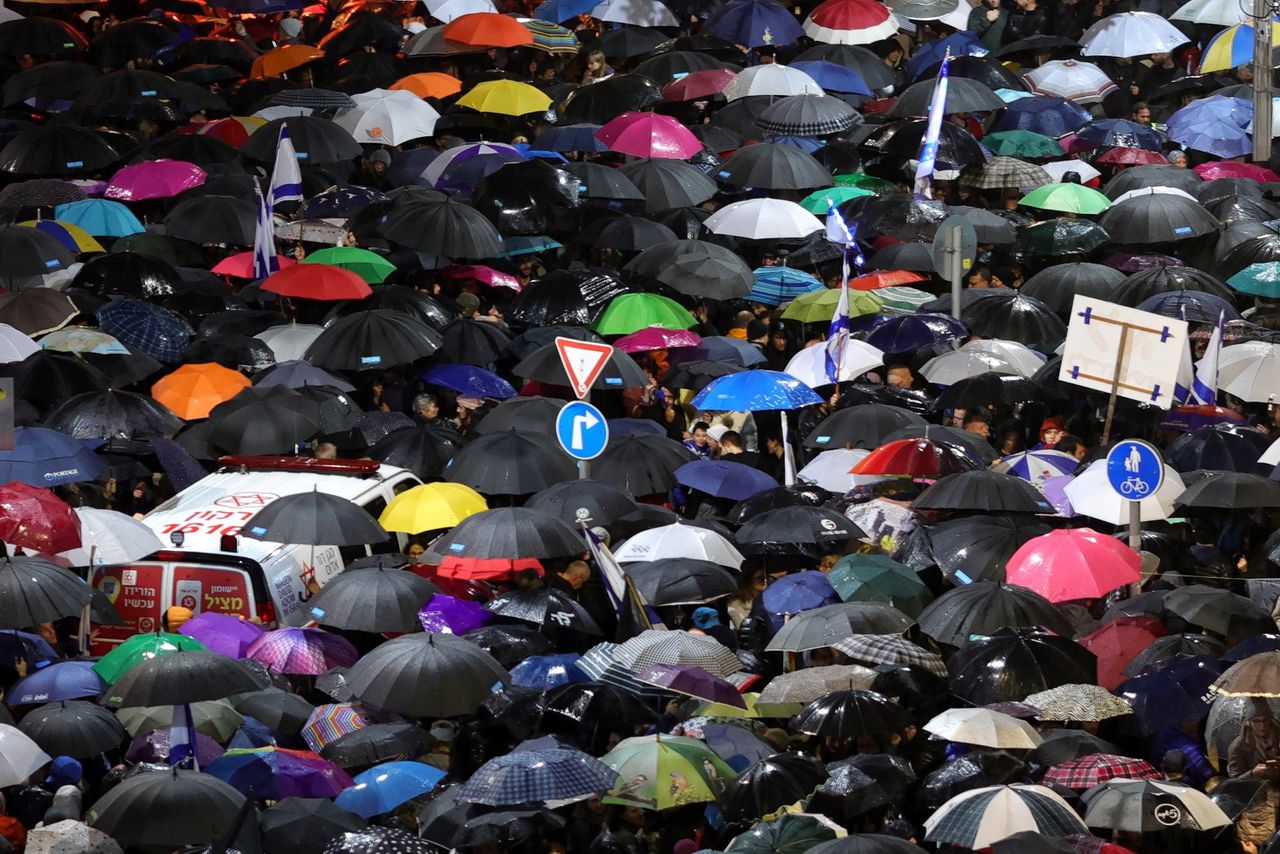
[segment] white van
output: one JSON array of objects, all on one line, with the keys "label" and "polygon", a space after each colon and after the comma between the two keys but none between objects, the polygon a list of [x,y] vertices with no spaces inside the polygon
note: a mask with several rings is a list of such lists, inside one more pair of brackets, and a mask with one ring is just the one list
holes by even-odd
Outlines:
[{"label": "white van", "polygon": [[369,460],[318,460],[310,457],[222,457],[222,467],[153,510],[142,520],[164,541],[174,545],[134,563],[95,567],[91,582],[108,596],[124,619],[124,625],[98,627],[98,647],[105,651],[136,633],[159,630],[163,613],[176,604],[198,612],[209,610],[257,618],[267,625],[301,625],[311,618],[304,605],[312,584],[323,586],[355,558],[371,553],[397,551],[404,537],[393,537],[371,548],[287,545],[239,537],[241,527],[256,513],[279,497],[316,490],[348,499],[366,509],[376,519],[395,495],[421,483],[410,471]]}]

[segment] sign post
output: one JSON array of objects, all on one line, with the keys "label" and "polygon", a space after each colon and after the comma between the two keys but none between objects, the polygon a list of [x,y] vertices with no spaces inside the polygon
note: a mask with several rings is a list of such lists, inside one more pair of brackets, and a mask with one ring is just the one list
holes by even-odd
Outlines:
[{"label": "sign post", "polygon": [[[1106,459],[1106,469],[1110,486],[1123,499],[1128,500],[1129,514],[1128,540],[1130,548],[1137,552],[1141,552],[1141,500],[1156,494],[1163,482],[1164,476],[1164,464],[1159,452],[1155,447],[1146,442],[1138,440],[1123,440],[1115,445],[1108,453]],[[1137,595],[1141,581],[1131,586],[1131,595]]]},{"label": "sign post", "polygon": [[605,343],[581,341],[566,337],[556,337],[555,344],[570,386],[578,400],[566,404],[557,416],[556,435],[562,449],[577,461],[580,480],[590,476],[589,461],[600,455],[607,445],[609,437],[607,421],[599,410],[589,403],[590,390],[612,356],[615,348]]},{"label": "sign post", "polygon": [[953,215],[944,220],[940,225],[933,241],[932,256],[935,272],[951,283],[951,313],[957,320],[961,319],[961,295],[964,277],[971,268],[976,255],[977,243],[976,232],[971,222],[963,216]]},{"label": "sign post", "polygon": [[0,378],[0,450],[9,451],[14,450],[15,432],[15,403],[14,380],[10,378]]}]

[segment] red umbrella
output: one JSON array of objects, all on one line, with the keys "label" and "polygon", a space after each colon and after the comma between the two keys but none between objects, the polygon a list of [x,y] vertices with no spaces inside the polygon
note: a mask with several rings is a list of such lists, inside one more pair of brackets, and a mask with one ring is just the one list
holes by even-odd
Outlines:
[{"label": "red umbrella", "polygon": [[[235,278],[250,279],[255,278],[253,269],[254,251],[245,251],[227,257],[218,262],[211,271],[217,274]],[[294,266],[298,262],[284,255],[277,255],[280,269]]]},{"label": "red umbrella", "polygon": [[362,299],[372,294],[372,290],[366,281],[357,274],[344,268],[323,264],[300,264],[279,270],[263,281],[261,289],[283,296],[329,301],[353,299]]},{"label": "red umbrella", "polygon": [[1094,163],[1101,164],[1131,166],[1140,165],[1168,165],[1168,159],[1161,153],[1140,148],[1120,147],[1114,147],[1094,159]]},{"label": "red umbrella", "polygon": [[1046,785],[1054,784],[1077,790],[1089,789],[1115,778],[1133,779],[1156,778],[1161,776],[1160,772],[1144,760],[1124,756],[1097,753],[1085,756],[1056,765],[1047,770],[1042,779]]},{"label": "red umbrella", "polygon": [[875,0],[825,0],[810,13],[803,24],[804,31],[816,41],[831,44],[868,44],[888,38],[897,32],[898,22],[887,6]]},{"label": "red umbrella", "polygon": [[698,100],[720,94],[727,85],[734,77],[735,73],[726,69],[711,69],[693,72],[662,87],[663,100],[670,102],[680,102]]},{"label": "red umbrella", "polygon": [[1238,412],[1217,405],[1197,405],[1174,408],[1159,424],[1159,429],[1171,430],[1186,433],[1217,424],[1241,424],[1247,420]]},{"label": "red umbrella", "polygon": [[1115,538],[1087,528],[1054,531],[1027,541],[1013,555],[1006,564],[1006,582],[1030,589],[1055,603],[1101,597],[1121,587],[1140,581],[1141,558],[1137,553]]},{"label": "red umbrella", "polygon": [[1221,178],[1244,178],[1266,183],[1280,182],[1280,175],[1268,168],[1257,164],[1228,161],[1216,161],[1204,163],[1193,168],[1206,181]]},{"label": "red umbrella", "polygon": [[485,559],[454,557],[450,556],[443,559],[436,573],[442,578],[495,581],[500,580],[510,581],[517,572],[530,569],[535,571],[540,576],[544,574],[544,569],[537,559]]},{"label": "red umbrella", "polygon": [[16,481],[0,486],[0,539],[15,546],[49,554],[53,554],[81,547],[80,520],[71,507],[48,490],[34,487]]},{"label": "red umbrella", "polygon": [[849,280],[849,287],[858,290],[875,290],[883,288],[905,285],[927,280],[927,277],[916,272],[905,270],[892,270],[890,271],[877,271],[856,277]]},{"label": "red umbrella", "polygon": [[938,478],[944,475],[973,470],[974,464],[960,452],[926,438],[894,440],[874,450],[851,468],[850,474],[882,475],[910,477]]},{"label": "red umbrella", "polygon": [[1097,657],[1098,684],[1112,691],[1127,678],[1123,671],[1139,653],[1145,650],[1158,638],[1167,634],[1167,630],[1159,620],[1149,615],[1134,617],[1121,617],[1100,627],[1077,641]]}]

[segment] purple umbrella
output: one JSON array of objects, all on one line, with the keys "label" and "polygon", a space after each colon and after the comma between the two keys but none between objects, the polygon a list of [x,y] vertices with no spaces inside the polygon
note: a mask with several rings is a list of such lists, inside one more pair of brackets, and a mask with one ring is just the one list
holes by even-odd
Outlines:
[{"label": "purple umbrella", "polygon": [[[141,732],[133,738],[125,755],[127,761],[135,763],[168,763],[170,748],[170,730],[166,728]],[[196,753],[199,764],[205,766],[223,755],[225,750],[212,738],[202,733],[196,733]]]},{"label": "purple umbrella", "polygon": [[419,612],[419,619],[425,631],[438,633],[461,634],[483,627],[494,620],[494,615],[477,603],[447,595],[437,593]]},{"label": "purple umbrella", "polygon": [[195,638],[211,650],[235,658],[243,658],[251,645],[266,632],[261,626],[233,615],[207,611],[201,613],[185,623],[179,629],[179,633]]},{"label": "purple umbrella", "polygon": [[1065,491],[1066,486],[1074,480],[1074,476],[1068,475],[1043,479],[1042,493],[1045,497],[1054,507],[1061,516],[1069,518],[1077,515]]},{"label": "purple umbrella", "polygon": [[317,676],[336,666],[351,666],[359,656],[353,645],[344,638],[320,629],[286,627],[267,632],[250,646],[245,656],[280,673]]},{"label": "purple umbrella", "polygon": [[746,702],[736,688],[729,682],[700,667],[689,665],[664,665],[651,667],[638,675],[639,681],[676,693],[704,700],[746,709]]},{"label": "purple umbrella", "polygon": [[228,750],[221,758],[205,767],[205,772],[219,778],[254,799],[278,800],[289,797],[310,798],[332,798],[355,783],[340,766],[310,751],[272,747]]}]

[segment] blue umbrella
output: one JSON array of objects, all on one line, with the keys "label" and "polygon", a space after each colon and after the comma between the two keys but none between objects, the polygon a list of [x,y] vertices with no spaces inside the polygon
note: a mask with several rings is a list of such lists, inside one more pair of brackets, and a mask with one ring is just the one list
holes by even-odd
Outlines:
[{"label": "blue umbrella", "polygon": [[703,32],[721,39],[729,43],[751,48],[755,47],[792,44],[804,35],[804,31],[791,11],[776,0],[732,0],[717,9],[703,27]]},{"label": "blue umbrella", "polygon": [[788,135],[778,135],[774,136],[768,136],[761,140],[762,143],[788,145],[810,154],[819,150],[826,143],[811,137]]},{"label": "blue umbrella", "polygon": [[162,362],[171,363],[179,362],[194,333],[190,326],[182,318],[158,305],[140,300],[126,300],[111,301],[97,310],[97,318],[101,329],[128,346],[140,349]]},{"label": "blue umbrella", "polygon": [[512,805],[583,797],[608,791],[618,779],[618,773],[599,760],[579,750],[553,748],[544,750],[525,750],[496,757],[485,763],[471,776],[458,795],[465,801],[495,806]]},{"label": "blue umbrella", "polygon": [[517,396],[517,392],[505,379],[487,370],[467,364],[449,364],[432,366],[420,375],[424,382],[444,387],[469,397],[506,399]]},{"label": "blue umbrella", "polygon": [[726,460],[694,460],[675,469],[674,475],[678,483],[718,498],[741,501],[766,490],[776,488],[779,484],[770,476],[750,466]]},{"label": "blue umbrella", "polygon": [[532,236],[516,236],[503,238],[502,245],[502,251],[498,257],[513,257],[525,254],[531,254],[561,248],[562,244],[549,237],[540,235]]},{"label": "blue umbrella", "polygon": [[542,20],[558,23],[569,20],[590,12],[598,4],[593,0],[545,0],[533,9],[533,17]]},{"label": "blue umbrella", "polygon": [[961,322],[949,316],[940,314],[923,313],[909,316],[892,317],[876,326],[867,336],[867,343],[887,353],[900,353],[917,350],[929,346],[958,340],[968,336],[968,330]]},{"label": "blue umbrella", "polygon": [[741,772],[752,763],[773,755],[777,752],[772,746],[742,727],[725,724],[706,723],[701,727],[703,739],[709,747],[737,772]]},{"label": "blue umbrella", "polygon": [[576,665],[580,657],[576,654],[531,655],[511,669],[512,683],[519,686],[532,688],[543,691],[566,684],[591,681],[589,676]]},{"label": "blue umbrella", "polygon": [[277,745],[277,734],[260,721],[250,716],[245,716],[240,726],[227,744],[227,749],[251,749]]},{"label": "blue umbrella", "polygon": [[694,348],[681,348],[678,354],[672,353],[671,364],[677,364],[685,362],[704,361],[720,362],[741,367],[751,367],[767,361],[760,349],[746,341],[722,336],[707,336]]},{"label": "blue umbrella", "polygon": [[437,150],[423,147],[393,153],[391,163],[387,171],[387,177],[389,184],[396,187],[403,186],[432,186],[431,182],[422,177],[422,172],[442,153]]},{"label": "blue umbrella", "polygon": [[1098,119],[1079,131],[1076,135],[1081,139],[1106,147],[1141,148],[1160,152],[1165,142],[1165,135],[1154,128],[1124,119]]},{"label": "blue umbrella", "polygon": [[775,628],[780,628],[786,615],[793,615],[840,601],[839,596],[824,573],[813,570],[783,576],[772,583],[763,592],[763,603]]},{"label": "blue umbrella", "polygon": [[143,232],[145,228],[133,213],[123,203],[102,199],[86,199],[55,206],[55,219],[77,225],[94,237],[122,237]]},{"label": "blue umbrella", "polygon": [[334,186],[307,200],[302,209],[301,217],[307,219],[337,218],[346,219],[357,211],[370,205],[388,202],[387,196],[376,190],[358,186]]},{"label": "blue umbrella", "polygon": [[12,668],[18,659],[23,659],[33,666],[43,663],[57,661],[59,657],[57,653],[44,638],[37,634],[13,630],[0,631],[0,663]]},{"label": "blue umbrella", "polygon": [[551,126],[540,132],[533,142],[540,147],[559,152],[605,152],[609,147],[595,136],[601,125],[586,123],[558,126]]},{"label": "blue umbrella", "polygon": [[106,688],[106,684],[93,669],[94,661],[60,661],[35,671],[12,686],[5,696],[5,703],[10,706],[32,705],[69,700],[98,697]]},{"label": "blue umbrella", "polygon": [[1196,100],[1174,113],[1166,124],[1169,138],[1187,147],[1225,158],[1245,155],[1252,151],[1252,143],[1247,130],[1253,118],[1252,103],[1246,99],[1221,96],[1212,96]]},{"label": "blue umbrella", "polygon": [[1213,657],[1177,655],[1161,668],[1124,681],[1113,691],[1116,695],[1129,702],[1133,709],[1133,717],[1125,720],[1126,725],[1131,724],[1142,735],[1152,735],[1164,729],[1175,728],[1187,722],[1203,720],[1210,712],[1214,695],[1209,691],[1209,687],[1223,671],[1220,665]]},{"label": "blue umbrella", "polygon": [[1216,295],[1200,291],[1180,290],[1157,294],[1145,300],[1136,307],[1141,310],[1151,312],[1172,318],[1184,318],[1188,321],[1210,323],[1216,323],[1221,312],[1227,322],[1242,319],[1240,312],[1228,301]]},{"label": "blue umbrella", "polygon": [[743,412],[750,411],[789,410],[822,403],[823,399],[800,380],[786,373],[766,370],[750,370],[720,377],[714,380],[695,396],[691,404],[698,410]]},{"label": "blue umbrella", "polygon": [[913,81],[917,80],[923,72],[940,63],[949,52],[953,58],[967,55],[982,56],[989,51],[973,31],[963,30],[945,38],[926,42],[911,57],[906,64],[907,74]]},{"label": "blue umbrella", "polygon": [[1091,122],[1092,116],[1088,111],[1073,101],[1053,96],[1038,96],[1033,98],[1022,99],[1010,104],[998,113],[991,123],[990,132],[1016,130],[1027,130],[1057,139],[1077,131]]},{"label": "blue umbrella", "polygon": [[353,392],[356,388],[346,381],[322,369],[302,360],[288,360],[278,363],[268,370],[255,376],[254,385],[260,387],[267,387],[275,385],[282,385],[290,388],[299,389],[309,386],[325,386],[347,392]]},{"label": "blue umbrella", "polygon": [[83,443],[61,432],[44,428],[20,427],[13,431],[13,450],[0,450],[0,482],[20,481],[32,486],[45,488],[72,483],[94,480],[106,472],[106,463],[89,450]]},{"label": "blue umbrella", "polygon": [[792,63],[789,67],[802,71],[807,74],[825,90],[833,92],[871,97],[873,93],[863,77],[856,69],[825,60],[807,60]]},{"label": "blue umbrella", "polygon": [[801,295],[824,288],[822,282],[809,273],[789,267],[774,266],[757,268],[753,272],[754,281],[751,293],[745,298],[749,301],[774,306],[792,300]]},{"label": "blue umbrella", "polygon": [[335,800],[336,805],[365,819],[391,812],[401,805],[434,789],[445,776],[445,772],[425,764],[411,761],[395,761],[381,764],[362,773],[354,778],[356,785],[341,792]]}]

